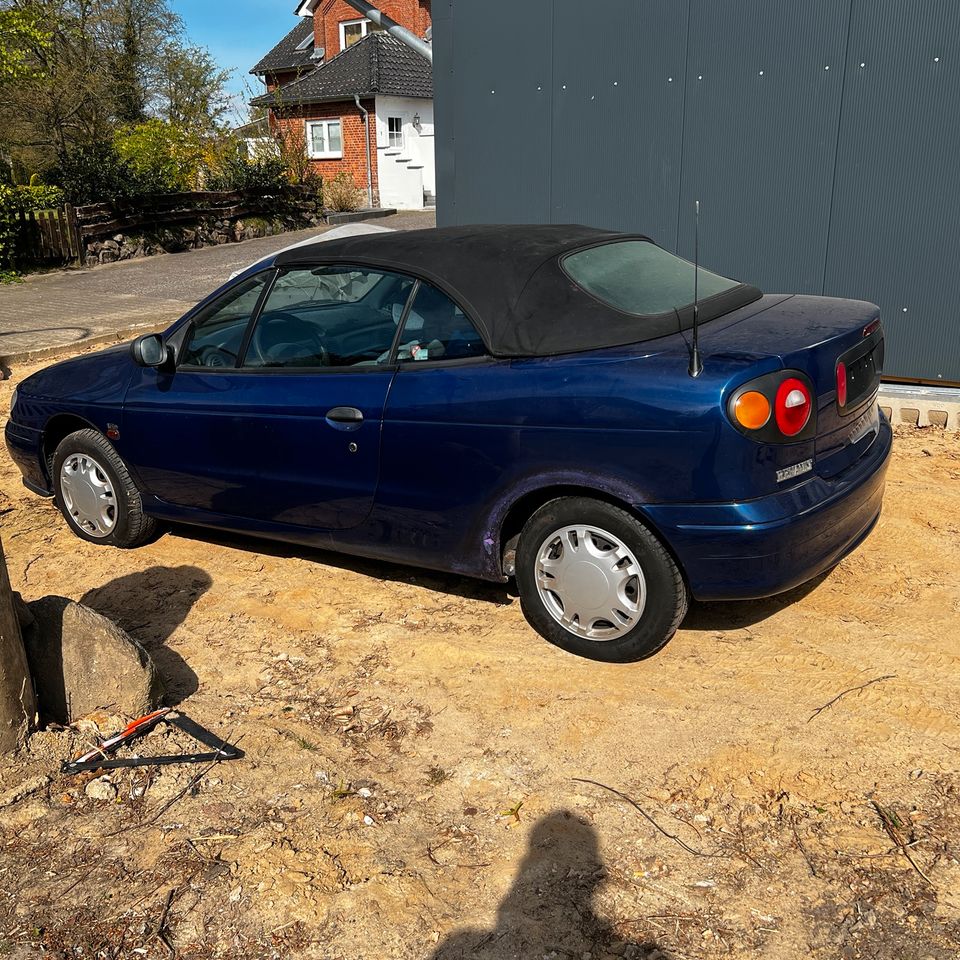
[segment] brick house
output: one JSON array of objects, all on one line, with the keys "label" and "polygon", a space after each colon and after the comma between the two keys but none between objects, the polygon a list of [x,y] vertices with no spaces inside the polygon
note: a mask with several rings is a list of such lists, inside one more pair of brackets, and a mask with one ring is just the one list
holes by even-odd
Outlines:
[{"label": "brick house", "polygon": [[[342,0],[303,0],[296,12],[303,19],[251,69],[251,73],[262,77],[267,93],[252,100],[252,105],[268,108],[270,129],[290,147],[304,150],[313,170],[326,180],[346,171],[360,188],[371,191],[373,204],[413,210],[433,205],[436,183],[433,140],[433,89],[431,64],[397,39],[385,33]],[[382,0],[377,5],[381,11],[418,36],[429,39],[431,30],[430,0]]]}]

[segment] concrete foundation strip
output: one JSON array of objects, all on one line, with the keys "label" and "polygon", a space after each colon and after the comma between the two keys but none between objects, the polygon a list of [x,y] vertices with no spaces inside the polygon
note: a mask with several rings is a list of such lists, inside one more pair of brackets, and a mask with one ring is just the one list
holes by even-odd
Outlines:
[{"label": "concrete foundation strip", "polygon": [[960,431],[960,389],[943,387],[929,387],[883,383],[880,389],[878,399],[880,407],[894,425],[901,423],[922,427],[936,426],[951,431]]}]

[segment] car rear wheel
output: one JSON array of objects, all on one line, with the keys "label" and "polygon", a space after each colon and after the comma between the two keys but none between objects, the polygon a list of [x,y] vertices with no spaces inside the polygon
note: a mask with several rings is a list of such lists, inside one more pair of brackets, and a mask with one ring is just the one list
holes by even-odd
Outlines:
[{"label": "car rear wheel", "polygon": [[68,435],[58,446],[52,459],[51,471],[56,503],[71,529],[77,536],[91,542],[126,548],[138,546],[148,541],[155,533],[156,521],[144,514],[140,494],[122,460],[107,439],[95,429],[83,429]]},{"label": "car rear wheel", "polygon": [[576,655],[609,662],[629,662],[652,655],[671,639],[685,615],[689,598],[679,569],[659,540],[632,515],[613,505],[587,498],[573,497],[552,500],[537,511],[524,526],[517,549],[516,574],[522,608],[529,623],[548,641]]}]

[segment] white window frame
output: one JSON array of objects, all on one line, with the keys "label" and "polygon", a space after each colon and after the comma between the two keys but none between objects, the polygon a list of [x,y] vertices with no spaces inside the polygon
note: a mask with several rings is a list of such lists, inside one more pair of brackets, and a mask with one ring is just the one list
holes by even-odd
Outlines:
[{"label": "white window frame", "polygon": [[360,24],[362,30],[360,40],[364,39],[369,33],[370,29],[373,25],[371,21],[366,17],[347,21],[342,21],[339,23],[340,51],[347,50],[345,27],[349,26],[354,26]]},{"label": "white window frame", "polygon": [[[389,149],[398,149],[403,150],[405,145],[405,138],[403,130],[404,121],[402,117],[387,116],[387,140]],[[399,137],[399,143],[394,143],[394,139],[395,133],[390,128],[391,121],[400,121],[400,129],[398,133]]]},{"label": "white window frame", "polygon": [[[311,159],[342,159],[343,155],[342,149],[343,143],[343,125],[342,118],[331,118],[305,121],[305,136],[307,156]],[[324,141],[328,146],[330,142],[329,129],[329,124],[338,124],[340,128],[341,151],[336,151],[314,152],[313,147],[313,140],[311,128],[316,125],[324,125],[325,129]]]}]

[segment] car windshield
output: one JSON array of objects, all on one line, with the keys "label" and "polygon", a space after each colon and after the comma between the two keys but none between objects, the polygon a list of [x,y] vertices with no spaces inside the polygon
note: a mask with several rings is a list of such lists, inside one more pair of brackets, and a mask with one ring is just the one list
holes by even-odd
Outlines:
[{"label": "car windshield", "polygon": [[[622,240],[596,246],[567,256],[561,265],[575,283],[587,292],[620,311],[639,316],[660,315],[687,307],[694,302],[694,265],[646,240]],[[698,271],[699,283],[699,298],[703,300],[740,286],[739,282],[718,275],[700,267]]]}]

